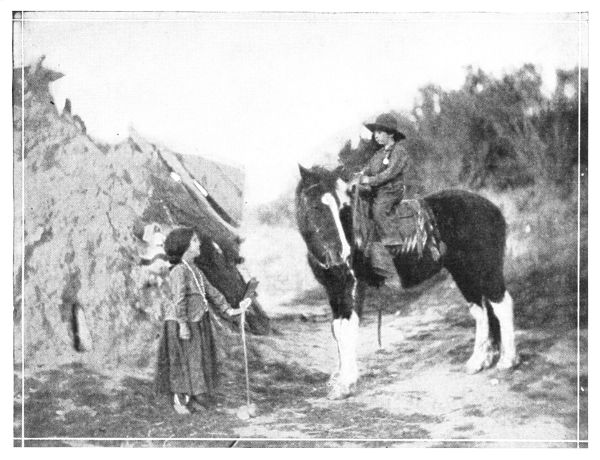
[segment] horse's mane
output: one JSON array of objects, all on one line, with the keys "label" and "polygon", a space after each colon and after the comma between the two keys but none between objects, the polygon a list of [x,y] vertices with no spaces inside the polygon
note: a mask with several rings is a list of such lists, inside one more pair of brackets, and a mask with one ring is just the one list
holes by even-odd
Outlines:
[{"label": "horse's mane", "polygon": [[326,190],[331,191],[335,190],[336,186],[336,182],[340,177],[342,166],[338,166],[332,170],[320,165],[315,165],[306,170],[306,178],[300,181],[296,190],[297,195],[305,188],[310,185],[319,184],[323,186]]},{"label": "horse's mane", "polygon": [[324,166],[320,165],[313,165],[308,171],[316,175],[325,177],[329,177],[333,175],[337,176],[338,178],[337,173],[339,169],[339,167],[337,167],[333,169],[329,169]]},{"label": "horse's mane", "polygon": [[335,183],[340,177],[340,173],[341,167],[337,167],[333,169],[329,169],[323,166],[315,165],[309,171],[321,179],[321,182],[325,184],[329,187],[335,188]]}]

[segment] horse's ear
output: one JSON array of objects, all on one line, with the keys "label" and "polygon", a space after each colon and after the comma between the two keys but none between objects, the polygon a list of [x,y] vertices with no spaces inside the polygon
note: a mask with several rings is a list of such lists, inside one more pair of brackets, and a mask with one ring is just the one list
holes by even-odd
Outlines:
[{"label": "horse's ear", "polygon": [[311,172],[300,164],[298,164],[299,169],[302,181],[305,182],[310,182],[313,178],[313,176]]}]

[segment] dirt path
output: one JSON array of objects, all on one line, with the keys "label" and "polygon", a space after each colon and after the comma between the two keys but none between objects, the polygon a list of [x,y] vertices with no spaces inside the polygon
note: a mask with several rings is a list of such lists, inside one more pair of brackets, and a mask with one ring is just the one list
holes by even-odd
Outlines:
[{"label": "dirt path", "polygon": [[[490,370],[471,376],[463,372],[463,363],[468,359],[473,341],[473,325],[463,302],[448,278],[434,286],[397,314],[384,314],[382,350],[377,347],[375,316],[371,310],[362,321],[359,350],[361,377],[357,394],[343,401],[326,400],[326,381],[337,360],[328,320],[321,315],[275,321],[277,336],[251,339],[262,357],[251,362],[252,396],[259,409],[258,417],[245,421],[236,418],[236,411],[244,402],[243,375],[225,382],[218,411],[185,417],[174,415],[165,403],[154,398],[149,373],[134,375],[122,370],[118,377],[112,369],[99,372],[80,366],[40,371],[26,381],[26,431],[28,437],[121,438],[143,438],[124,440],[73,439],[28,441],[32,445],[132,444],[187,445],[266,445],[329,446],[342,445],[379,446],[430,445],[441,446],[509,446],[529,445],[532,440],[539,441],[536,445],[575,447],[575,442],[557,442],[577,439],[577,330],[562,331],[537,329],[517,330],[517,341],[522,364],[513,371]],[[587,369],[583,366],[580,384],[584,389],[580,403],[584,407],[587,403]],[[214,440],[184,441],[190,438],[210,438]],[[21,427],[15,426],[16,437]],[[312,308],[317,314],[324,310]]]}]

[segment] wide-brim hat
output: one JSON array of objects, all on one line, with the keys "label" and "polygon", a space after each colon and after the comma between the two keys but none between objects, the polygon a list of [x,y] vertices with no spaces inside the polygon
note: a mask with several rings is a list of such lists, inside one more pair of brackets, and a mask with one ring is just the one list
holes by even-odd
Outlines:
[{"label": "wide-brim hat", "polygon": [[395,117],[391,113],[379,115],[374,123],[365,123],[364,126],[372,132],[379,130],[387,132],[394,135],[394,139],[397,141],[407,138],[404,134],[398,130],[397,121]]}]

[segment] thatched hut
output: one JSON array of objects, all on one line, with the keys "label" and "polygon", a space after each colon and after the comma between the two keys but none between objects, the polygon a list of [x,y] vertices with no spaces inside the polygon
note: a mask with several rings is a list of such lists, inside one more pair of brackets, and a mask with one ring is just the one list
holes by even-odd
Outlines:
[{"label": "thatched hut", "polygon": [[[43,67],[42,58],[34,64],[14,71],[13,81],[15,210],[14,275],[15,360],[23,356],[27,363],[79,359],[109,360],[145,364],[151,358],[160,324],[160,312],[168,300],[164,288],[165,273],[141,257],[149,247],[143,231],[151,225],[165,233],[172,227],[183,225],[195,227],[202,238],[203,256],[199,263],[209,279],[234,305],[241,299],[247,281],[238,268],[242,261],[239,255],[241,240],[237,228],[242,216],[243,171],[200,158],[181,155],[146,141],[132,130],[127,140],[115,146],[101,144],[90,137],[82,119],[73,113],[71,102],[61,111],[57,110],[48,86],[63,75]],[[269,320],[256,300],[247,321],[251,332],[263,334],[269,332]],[[21,329],[24,333],[25,348],[21,349]]]}]

